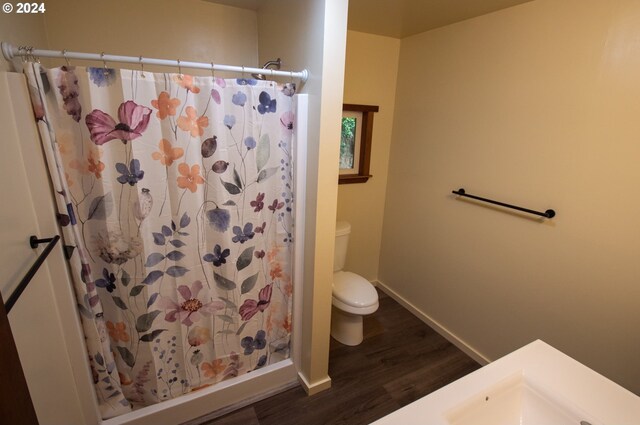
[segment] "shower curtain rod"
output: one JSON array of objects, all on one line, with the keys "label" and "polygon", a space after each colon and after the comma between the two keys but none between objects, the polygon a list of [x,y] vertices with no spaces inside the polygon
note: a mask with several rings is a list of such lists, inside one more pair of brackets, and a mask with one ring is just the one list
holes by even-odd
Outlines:
[{"label": "shower curtain rod", "polygon": [[2,53],[6,60],[11,61],[15,56],[30,57],[62,58],[66,60],[75,59],[100,61],[104,63],[109,62],[133,63],[141,65],[153,65],[168,66],[182,68],[202,69],[216,71],[222,71],[263,74],[265,75],[295,78],[299,78],[302,82],[306,82],[309,76],[309,72],[305,68],[301,71],[287,71],[249,67],[228,65],[209,63],[174,60],[115,55],[100,53],[85,53],[77,52],[35,49],[30,47],[16,47],[7,42],[1,42]]}]

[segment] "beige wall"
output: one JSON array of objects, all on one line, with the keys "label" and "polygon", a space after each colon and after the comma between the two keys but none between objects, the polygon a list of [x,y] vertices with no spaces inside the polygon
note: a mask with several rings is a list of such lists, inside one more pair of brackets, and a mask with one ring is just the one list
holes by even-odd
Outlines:
[{"label": "beige wall", "polygon": [[308,82],[302,86],[300,93],[309,93],[309,126],[307,168],[307,196],[305,204],[305,251],[302,351],[300,374],[310,394],[329,387],[328,366],[331,299],[332,267],[336,212],[339,142],[345,59],[347,0],[266,0],[259,11],[259,48],[261,61],[280,56],[284,67],[293,69],[308,68],[311,74]]},{"label": "beige wall", "polygon": [[[44,19],[45,14],[16,14],[15,12],[10,14],[0,13],[0,42],[7,42],[17,46],[30,46],[40,48],[48,48],[48,44],[45,30]],[[11,64],[0,55],[0,71],[8,71],[13,70]]]},{"label": "beige wall", "polygon": [[[63,49],[74,51],[115,54],[205,62],[211,62],[234,65],[256,66],[258,57],[257,20],[256,12],[197,0],[115,0],[103,1],[91,0],[48,0],[45,17],[48,40],[51,49]],[[190,70],[185,72],[199,75],[208,71]],[[154,68],[149,66],[144,69],[166,71],[166,67]]]},{"label": "beige wall", "polygon": [[[640,197],[636,196],[640,179],[640,14],[640,2],[633,0],[539,0],[402,40],[394,128],[381,255],[380,280],[478,352],[493,360],[538,337],[640,395],[640,313]],[[450,190],[463,187],[472,193],[541,210],[554,207],[558,214],[553,220],[541,221],[455,199]]]},{"label": "beige wall", "polygon": [[350,222],[352,227],[345,269],[359,274],[371,281],[377,280],[384,208],[393,121],[400,43],[399,39],[356,32],[348,30],[345,78],[344,103],[375,105],[379,106],[379,112],[374,114],[374,125],[371,156],[370,173],[374,177],[362,184],[344,184],[339,186],[337,219]]}]

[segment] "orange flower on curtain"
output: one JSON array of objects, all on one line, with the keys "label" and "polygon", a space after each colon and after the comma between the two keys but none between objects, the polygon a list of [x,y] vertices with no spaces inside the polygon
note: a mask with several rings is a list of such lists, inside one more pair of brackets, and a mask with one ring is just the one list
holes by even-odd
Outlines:
[{"label": "orange flower on curtain", "polygon": [[199,87],[194,85],[193,76],[183,74],[179,76],[178,75],[174,76],[174,81],[180,85],[181,87],[186,89],[196,94],[200,92],[200,88]]},{"label": "orange flower on curtain", "polygon": [[120,322],[114,323],[110,321],[107,321],[106,324],[110,337],[116,342],[121,341],[128,342],[130,338],[126,330],[126,326],[124,322]]},{"label": "orange flower on curtain", "polygon": [[212,378],[223,372],[225,370],[225,366],[221,359],[216,359],[209,363],[204,361],[201,365],[201,368],[203,372],[205,377]]},{"label": "orange flower on curtain", "polygon": [[95,149],[89,150],[88,159],[88,164],[87,168],[89,172],[94,174],[97,179],[102,178],[102,172],[105,168],[105,164],[99,160],[102,155],[102,151]]},{"label": "orange flower on curtain", "polygon": [[185,189],[189,189],[193,194],[196,190],[198,184],[203,184],[204,180],[200,174],[200,166],[197,164],[195,164],[190,168],[187,163],[181,163],[178,167],[178,172],[182,175],[177,178],[177,183],[179,188]]},{"label": "orange flower on curtain", "polygon": [[155,160],[159,160],[163,165],[167,166],[171,166],[173,162],[177,160],[183,156],[184,152],[183,148],[173,148],[170,142],[166,139],[162,139],[159,143],[159,152],[153,152],[151,157]]},{"label": "orange flower on curtain", "polygon": [[164,91],[159,95],[157,100],[152,100],[151,103],[154,108],[158,109],[156,115],[160,120],[164,119],[168,116],[176,116],[176,108],[180,105],[181,101],[176,98],[170,98],[170,94]]},{"label": "orange flower on curtain", "polygon": [[189,131],[193,137],[197,137],[202,136],[204,132],[204,128],[208,126],[209,122],[208,117],[204,116],[198,116],[196,109],[191,106],[187,106],[185,112],[186,116],[180,116],[177,121],[178,127],[184,131]]}]

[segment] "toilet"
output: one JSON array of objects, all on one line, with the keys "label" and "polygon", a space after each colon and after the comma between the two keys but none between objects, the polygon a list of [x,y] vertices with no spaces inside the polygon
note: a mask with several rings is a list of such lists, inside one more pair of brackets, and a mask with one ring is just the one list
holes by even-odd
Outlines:
[{"label": "toilet", "polygon": [[336,223],[336,233],[334,259],[334,269],[332,291],[332,303],[331,336],[339,342],[346,345],[353,346],[360,344],[363,339],[363,316],[374,312],[379,308],[378,295],[373,285],[363,277],[351,272],[343,271],[351,228],[349,222],[341,221]]}]

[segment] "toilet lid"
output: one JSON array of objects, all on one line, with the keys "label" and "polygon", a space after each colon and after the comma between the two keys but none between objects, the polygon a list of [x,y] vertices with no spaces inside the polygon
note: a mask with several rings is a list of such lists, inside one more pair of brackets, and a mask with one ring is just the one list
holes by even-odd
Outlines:
[{"label": "toilet lid", "polygon": [[333,285],[333,296],[337,299],[346,304],[355,307],[368,307],[378,303],[378,295],[373,285],[363,277],[351,272],[340,271],[334,274]]}]

